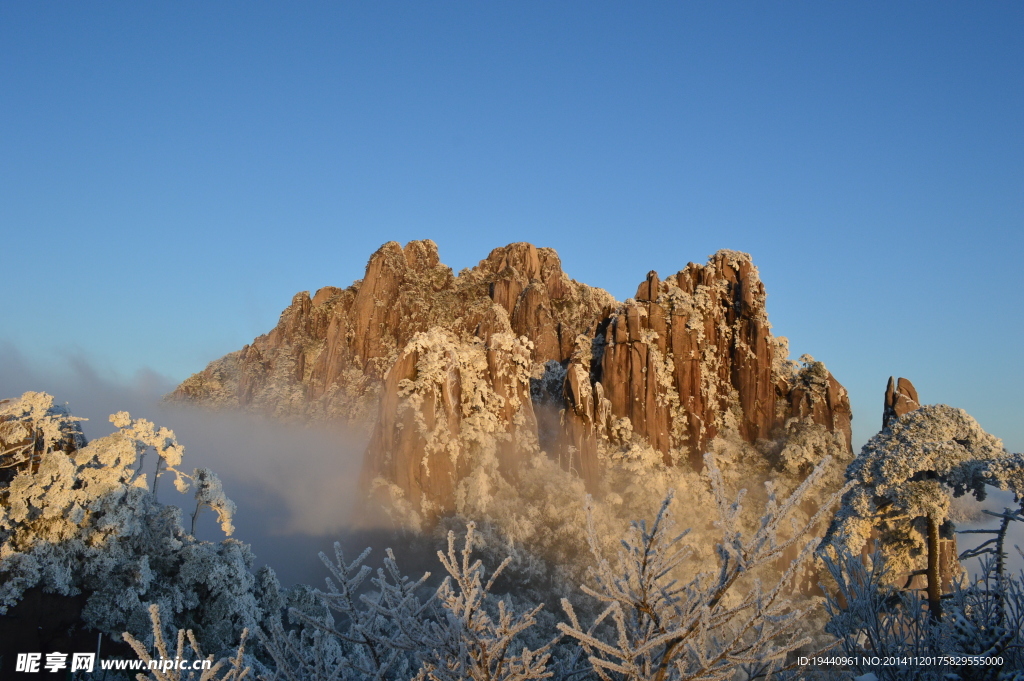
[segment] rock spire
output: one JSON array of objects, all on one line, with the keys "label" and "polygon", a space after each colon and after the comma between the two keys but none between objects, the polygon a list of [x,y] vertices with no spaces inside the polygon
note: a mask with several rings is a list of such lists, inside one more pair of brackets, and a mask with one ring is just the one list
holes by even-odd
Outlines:
[{"label": "rock spire", "polygon": [[883,413],[883,429],[887,427],[892,420],[904,414],[920,408],[919,398],[916,390],[910,380],[902,377],[894,382],[894,378],[890,376],[885,393]]}]

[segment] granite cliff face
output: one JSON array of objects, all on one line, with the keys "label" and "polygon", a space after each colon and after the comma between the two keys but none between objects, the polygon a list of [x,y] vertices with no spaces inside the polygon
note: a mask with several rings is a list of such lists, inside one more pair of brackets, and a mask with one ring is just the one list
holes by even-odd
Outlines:
[{"label": "granite cliff face", "polygon": [[375,417],[386,375],[415,335],[434,328],[445,329],[460,338],[488,337],[497,329],[509,328],[517,335],[531,339],[533,361],[561,360],[570,353],[577,335],[591,331],[616,303],[607,292],[572,281],[563,272],[556,252],[522,243],[496,249],[476,267],[456,275],[439,261],[436,245],[430,241],[412,241],[404,247],[390,241],[371,256],[364,278],[345,289],[324,287],[311,298],[306,291],[296,295],[273,330],[242,349],[216,361],[181,384],[170,398],[201,403],[210,407],[231,407],[302,420],[369,420]]},{"label": "granite cliff face", "polygon": [[641,439],[661,453],[665,464],[700,467],[703,450],[718,433],[732,428],[750,443],[775,437],[793,417],[818,424],[843,437],[849,449],[851,413],[846,391],[818,361],[790,362],[785,339],[772,336],[765,306],[766,291],[748,254],[720,250],[703,266],[692,263],[664,280],[650,271],[634,298],[618,304],[606,291],[568,279],[554,250],[518,243],[493,250],[485,260],[456,276],[440,262],[433,241],[414,241],[403,247],[391,241],[371,256],[364,278],[346,289],[328,288],[296,295],[275,329],[188,379],[171,395],[171,399],[257,411],[284,418],[362,421],[373,425],[363,473],[367,483],[386,484],[421,511],[434,515],[454,509],[457,485],[478,466],[494,466],[504,479],[514,482],[522,454],[543,450],[594,488],[601,474],[601,448]]},{"label": "granite cliff face", "polygon": [[[574,415],[608,437],[615,430],[614,419],[628,418],[631,429],[665,454],[665,463],[674,463],[672,453],[685,449],[696,468],[709,441],[726,426],[733,425],[748,442],[770,438],[790,417],[807,417],[850,439],[850,411],[846,390],[818,363],[810,363],[801,373],[789,362],[786,341],[772,337],[765,307],[766,294],[749,255],[721,250],[704,266],[693,264],[662,282],[656,272],[650,272],[634,298],[615,308],[589,356],[583,351],[570,361],[566,396]],[[588,372],[593,376],[589,388],[580,377]]]}]

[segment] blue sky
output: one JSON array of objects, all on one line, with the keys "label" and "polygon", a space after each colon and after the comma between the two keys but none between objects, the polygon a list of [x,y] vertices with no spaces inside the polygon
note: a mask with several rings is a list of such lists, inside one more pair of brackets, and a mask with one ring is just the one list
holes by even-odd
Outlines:
[{"label": "blue sky", "polygon": [[61,372],[74,357],[125,380],[145,369],[178,381],[270,329],[295,292],[360,279],[368,255],[385,241],[431,238],[454,269],[471,266],[498,245],[523,240],[556,248],[569,275],[626,299],[651,268],[669,274],[724,247],[751,252],[766,283],[774,331],[790,338],[794,357],[807,352],[824,362],[852,393],[858,444],[878,429],[884,384],[890,373],[912,378],[925,401],[964,407],[1016,452],[1024,448],[1021,273],[1024,237],[1024,6],[1020,3],[257,3],[25,3],[0,0],[0,232],[3,248],[0,344],[42,371]]}]

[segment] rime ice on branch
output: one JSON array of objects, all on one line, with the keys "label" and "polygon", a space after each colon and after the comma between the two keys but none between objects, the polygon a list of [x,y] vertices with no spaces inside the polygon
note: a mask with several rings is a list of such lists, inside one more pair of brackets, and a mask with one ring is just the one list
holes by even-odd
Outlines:
[{"label": "rime ice on branch", "polygon": [[178,491],[184,492],[197,482],[197,502],[218,512],[224,532],[230,531],[233,504],[225,497],[216,476],[199,470],[194,478],[180,470],[184,450],[171,431],[120,411],[109,418],[117,430],[88,444],[67,411],[53,405],[50,395],[30,393],[0,404],[6,469],[14,475],[0,481],[0,615],[17,603],[27,589],[36,589],[66,597],[83,596],[84,605],[78,604],[84,625],[117,638],[126,630],[140,636],[149,630],[148,604],[159,604],[165,613],[173,613],[175,624],[196,628],[205,646],[216,651],[234,645],[242,628],[256,624],[262,613],[253,591],[252,556],[248,546],[230,538],[220,543],[199,542],[181,526],[181,509],[159,503],[153,490],[157,478],[172,474]]}]

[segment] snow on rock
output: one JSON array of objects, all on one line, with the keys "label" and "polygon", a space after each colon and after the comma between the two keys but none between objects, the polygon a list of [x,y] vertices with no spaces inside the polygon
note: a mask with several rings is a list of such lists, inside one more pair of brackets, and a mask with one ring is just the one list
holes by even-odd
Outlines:
[{"label": "snow on rock", "polygon": [[849,450],[851,414],[846,390],[813,357],[790,362],[786,340],[771,336],[764,287],[749,254],[720,250],[703,265],[691,264],[664,280],[652,271],[638,287],[636,298],[619,304],[606,292],[569,279],[554,251],[520,242],[496,249],[477,265],[456,275],[440,261],[433,241],[413,241],[403,247],[391,241],[371,256],[364,278],[346,289],[328,288],[296,295],[273,331],[183,382],[169,398],[215,408],[234,407],[300,420],[340,419],[362,421],[373,431],[365,460],[365,481],[423,519],[445,513],[459,506],[458,487],[492,453],[501,481],[513,484],[533,448],[539,447],[594,492],[603,476],[600,450],[640,440],[657,452],[665,466],[688,465],[698,471],[715,436],[734,429],[748,443],[784,437],[790,420],[808,421],[840,435]]}]

